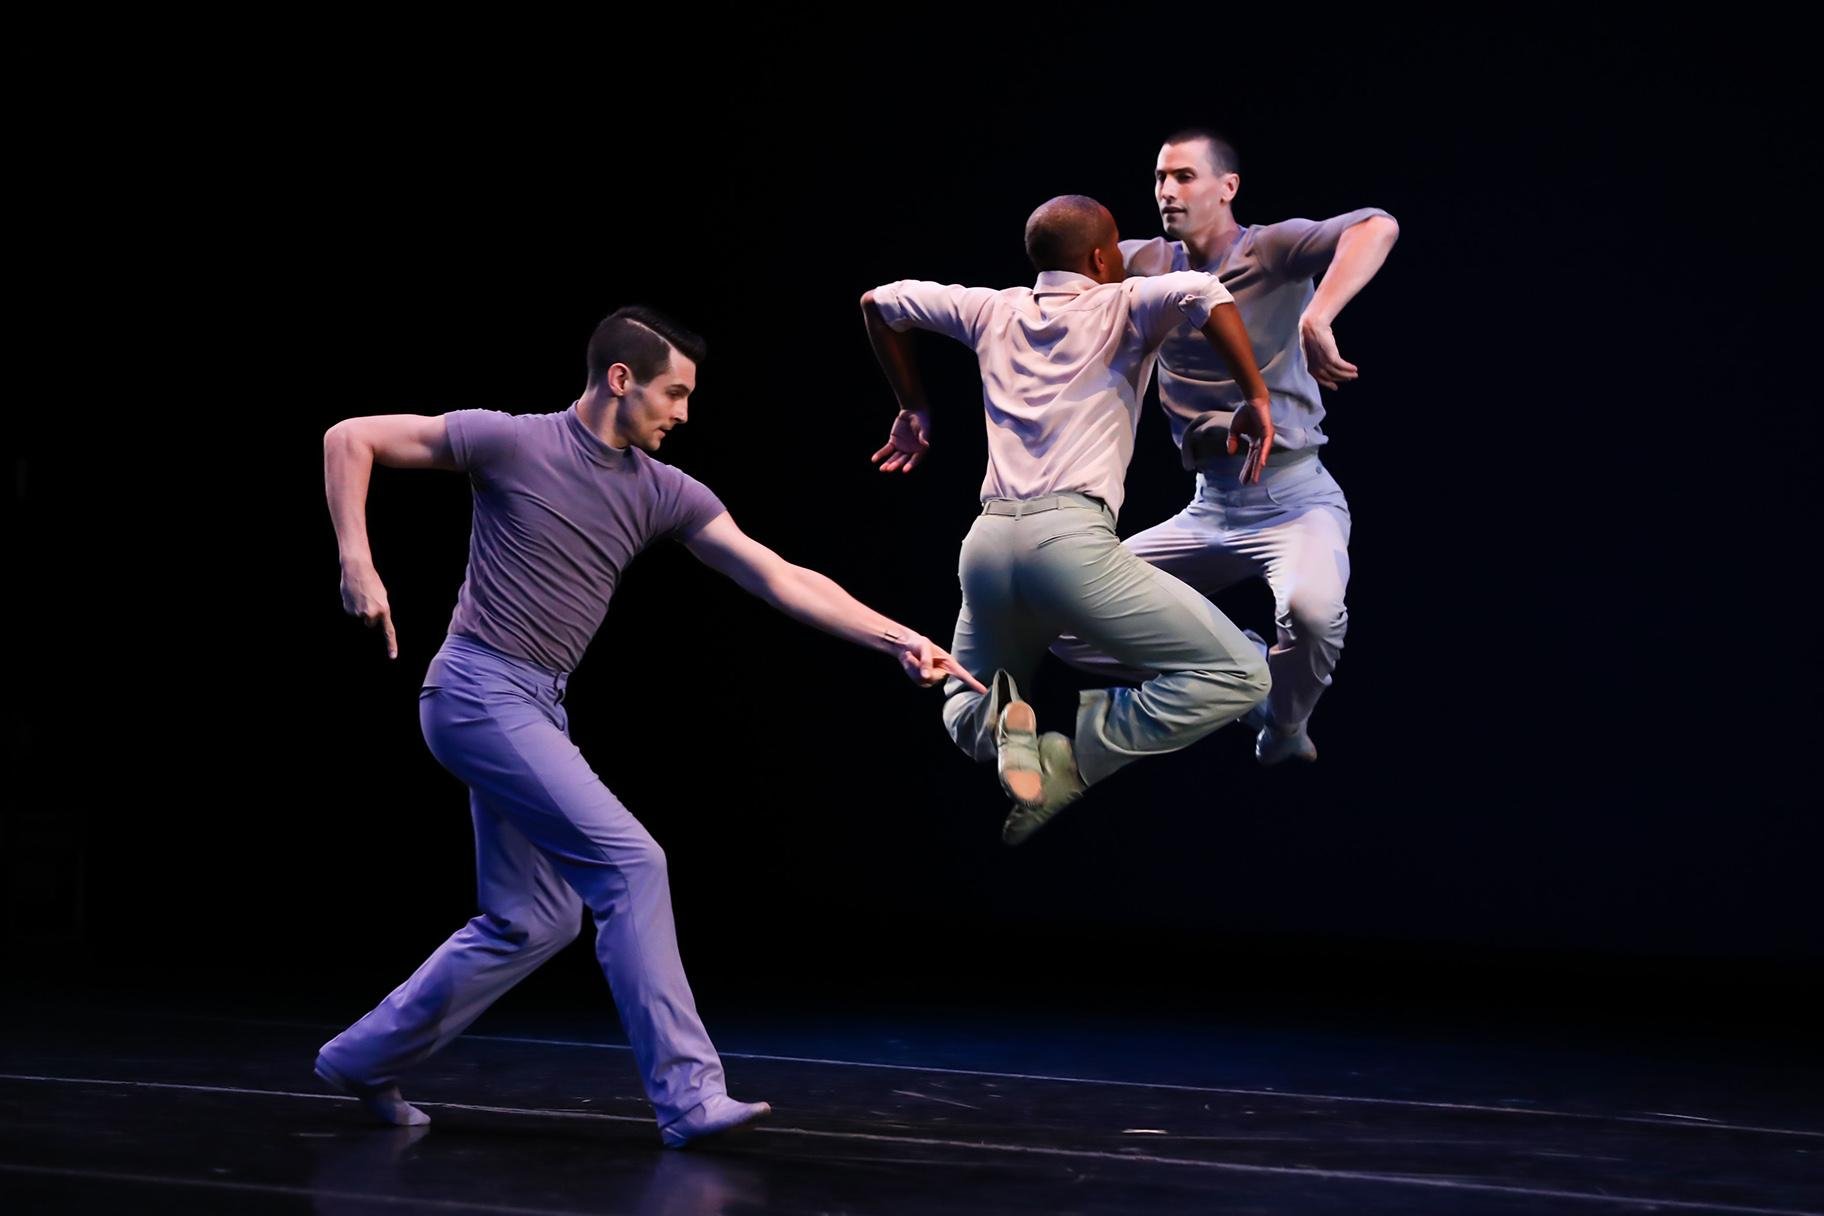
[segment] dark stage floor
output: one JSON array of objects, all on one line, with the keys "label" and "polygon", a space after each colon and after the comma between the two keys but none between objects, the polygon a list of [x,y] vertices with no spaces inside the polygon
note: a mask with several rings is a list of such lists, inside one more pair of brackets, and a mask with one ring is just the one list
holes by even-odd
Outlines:
[{"label": "dark stage floor", "polygon": [[0,1066],[0,1211],[27,1212],[510,1212],[514,1213],[989,1212],[1259,1213],[1824,1212],[1824,1090],[1815,1052],[1801,1059],[1744,1035],[1617,1045],[1617,1037],[1375,1028],[1321,1029],[1048,1017],[1037,1014],[711,1018],[737,1096],[774,1103],[771,1124],[715,1153],[662,1152],[625,1048],[606,1041],[607,1004],[592,1021],[499,1011],[412,1079],[405,1092],[435,1119],[429,1129],[370,1128],[352,1101],[322,1091],[309,1072],[315,1046],[340,1026],[314,1017],[64,1000],[8,1002]]}]

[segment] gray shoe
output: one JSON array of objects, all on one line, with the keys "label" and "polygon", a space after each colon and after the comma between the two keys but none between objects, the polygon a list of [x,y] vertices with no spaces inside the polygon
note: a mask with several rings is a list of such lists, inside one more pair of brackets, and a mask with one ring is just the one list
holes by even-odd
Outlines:
[{"label": "gray shoe", "polygon": [[1289,759],[1295,759],[1309,763],[1317,761],[1318,753],[1304,726],[1290,733],[1282,733],[1269,723],[1260,730],[1256,738],[1255,753],[1258,762],[1264,766],[1273,766]]},{"label": "gray shoe", "polygon": [[320,1054],[314,1065],[314,1074],[328,1086],[358,1099],[371,1115],[383,1123],[401,1127],[417,1127],[427,1125],[432,1121],[428,1115],[403,1099],[397,1086],[372,1086],[355,1082],[346,1076]]},{"label": "gray shoe", "polygon": [[771,1113],[771,1106],[765,1102],[742,1103],[721,1094],[709,1098],[661,1129],[662,1141],[666,1148],[680,1149],[748,1127]]},{"label": "gray shoe", "polygon": [[1066,806],[1082,797],[1087,788],[1078,771],[1073,747],[1069,737],[1057,732],[1047,732],[1038,739],[1038,748],[1042,770],[1042,797],[1036,804],[1016,803],[1004,822],[1002,837],[1005,844],[1011,847],[1022,843],[1041,828]]}]

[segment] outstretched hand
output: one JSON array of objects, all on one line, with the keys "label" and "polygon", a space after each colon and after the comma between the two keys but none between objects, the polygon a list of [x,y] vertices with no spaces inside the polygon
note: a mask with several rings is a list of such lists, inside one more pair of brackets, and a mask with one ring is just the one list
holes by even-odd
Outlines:
[{"label": "outstretched hand", "polygon": [[902,667],[914,682],[927,687],[938,684],[951,677],[957,678],[976,692],[986,695],[989,690],[963,667],[946,651],[922,635],[912,634],[899,642],[895,653]]},{"label": "outstretched hand", "polygon": [[930,419],[928,413],[902,409],[894,421],[888,442],[871,457],[872,461],[880,466],[882,472],[910,472],[917,467],[929,450]]}]

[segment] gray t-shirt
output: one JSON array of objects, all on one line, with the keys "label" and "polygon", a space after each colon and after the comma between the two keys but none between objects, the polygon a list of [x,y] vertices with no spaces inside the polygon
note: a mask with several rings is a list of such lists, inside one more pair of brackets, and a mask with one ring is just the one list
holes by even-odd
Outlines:
[{"label": "gray t-shirt", "polygon": [[[1300,219],[1243,227],[1238,238],[1213,265],[1191,266],[1183,243],[1159,238],[1121,243],[1129,274],[1149,276],[1192,269],[1214,274],[1234,297],[1271,399],[1276,449],[1287,453],[1320,446],[1328,441],[1320,426],[1325,414],[1318,385],[1308,369],[1299,338],[1299,320],[1315,293],[1314,277],[1328,267],[1344,230],[1367,219],[1389,214],[1377,208],[1363,208],[1321,221]],[[1223,427],[1244,398],[1224,360],[1196,328],[1181,325],[1161,347],[1158,369],[1161,401],[1170,418],[1173,440],[1182,450],[1187,429],[1198,419],[1215,412],[1214,424]],[[1241,458],[1204,459],[1204,471],[1225,470]]]},{"label": "gray t-shirt", "polygon": [[456,461],[469,474],[473,490],[473,521],[468,568],[448,631],[554,671],[572,671],[604,618],[621,574],[629,562],[656,539],[688,539],[726,509],[702,483],[632,447],[614,450],[587,429],[574,406],[562,413],[514,415],[488,410],[461,410],[444,415]]}]

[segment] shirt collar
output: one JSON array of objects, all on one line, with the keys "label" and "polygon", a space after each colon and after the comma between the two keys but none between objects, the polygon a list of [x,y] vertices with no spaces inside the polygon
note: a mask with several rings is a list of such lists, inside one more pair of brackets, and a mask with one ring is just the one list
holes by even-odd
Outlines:
[{"label": "shirt collar", "polygon": [[630,444],[624,449],[617,450],[604,442],[581,421],[577,403],[573,402],[566,412],[566,421],[573,436],[581,445],[588,456],[596,463],[611,469],[632,468],[634,464],[634,445]]},{"label": "shirt collar", "polygon": [[1082,274],[1068,271],[1051,270],[1040,273],[1033,289],[1034,295],[1057,294],[1079,294],[1098,286],[1094,280]]}]

